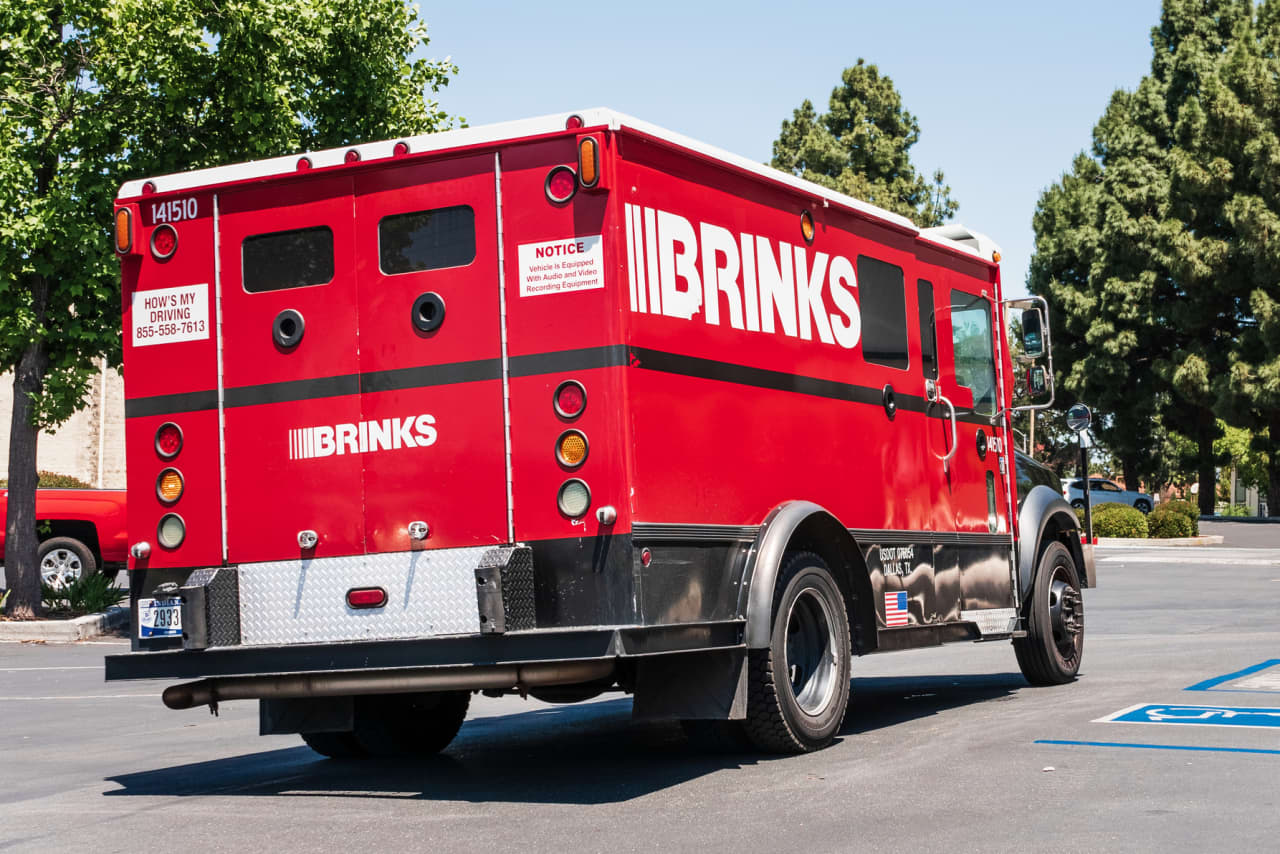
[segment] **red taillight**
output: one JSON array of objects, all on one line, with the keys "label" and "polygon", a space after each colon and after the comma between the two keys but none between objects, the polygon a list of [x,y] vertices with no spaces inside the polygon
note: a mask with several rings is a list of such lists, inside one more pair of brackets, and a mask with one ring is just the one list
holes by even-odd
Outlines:
[{"label": "red taillight", "polygon": [[574,380],[569,380],[560,384],[555,393],[554,400],[554,408],[559,415],[565,418],[576,418],[584,411],[586,402],[586,395],[584,387],[578,382]]},{"label": "red taillight", "polygon": [[166,223],[160,225],[153,231],[150,242],[150,246],[153,256],[160,260],[168,259],[175,253],[178,243],[178,236],[176,230],[172,225]]},{"label": "red taillight", "polygon": [[554,203],[561,204],[569,201],[576,192],[578,184],[576,175],[573,169],[567,166],[557,166],[548,173],[544,187],[547,198]]},{"label": "red taillight", "polygon": [[369,588],[355,588],[348,591],[346,595],[346,599],[348,606],[354,609],[376,608],[385,605],[387,600],[387,593],[383,588],[377,587]]},{"label": "red taillight", "polygon": [[158,454],[165,459],[171,459],[177,455],[182,448],[183,440],[181,429],[174,422],[166,422],[157,431],[155,441],[155,447]]}]

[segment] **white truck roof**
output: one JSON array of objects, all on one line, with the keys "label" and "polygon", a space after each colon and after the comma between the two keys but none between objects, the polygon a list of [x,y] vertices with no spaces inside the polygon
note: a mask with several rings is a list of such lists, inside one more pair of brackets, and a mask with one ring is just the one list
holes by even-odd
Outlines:
[{"label": "white truck roof", "polygon": [[306,157],[314,168],[342,165],[349,151],[358,151],[361,163],[393,157],[396,144],[405,142],[410,153],[427,152],[563,131],[566,119],[573,114],[582,117],[584,127],[606,126],[613,130],[628,128],[671,143],[820,198],[824,203],[846,208],[914,234],[932,244],[991,262],[999,247],[985,235],[954,223],[922,230],[905,217],[844,194],[639,119],[605,108],[593,108],[512,121],[355,145],[127,181],[120,188],[117,199],[142,196],[144,184],[151,182],[156,193],[167,193],[227,183],[295,174],[300,157]]}]

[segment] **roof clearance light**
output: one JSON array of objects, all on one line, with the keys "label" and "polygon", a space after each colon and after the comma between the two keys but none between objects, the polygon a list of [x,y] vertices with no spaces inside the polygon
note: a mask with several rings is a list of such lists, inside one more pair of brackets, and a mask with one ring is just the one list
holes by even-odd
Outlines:
[{"label": "roof clearance light", "polygon": [[170,223],[163,223],[153,230],[150,241],[151,254],[158,260],[167,260],[175,254],[178,243],[178,236],[175,228]]},{"label": "roof clearance light", "polygon": [[815,238],[815,226],[812,214],[807,210],[801,211],[800,220],[801,230],[802,236],[806,244],[812,244]]},{"label": "roof clearance light", "polygon": [[997,251],[993,251],[992,256],[993,263],[999,264],[1001,260],[1001,254]]},{"label": "roof clearance light", "polygon": [[576,114],[572,114],[566,119],[565,126],[566,130],[572,130],[582,128],[584,125],[584,121],[582,117]]},{"label": "roof clearance light", "polygon": [[157,495],[160,501],[166,504],[173,504],[180,498],[184,490],[184,482],[181,474],[177,469],[167,468],[162,471],[157,479],[156,488]]},{"label": "roof clearance light", "polygon": [[553,405],[557,414],[566,419],[572,419],[581,415],[585,408],[586,400],[585,388],[577,380],[567,380],[559,385],[556,390],[553,401]]},{"label": "roof clearance light", "polygon": [[122,206],[115,211],[115,246],[117,253],[126,254],[132,249],[133,238],[132,231],[132,214],[130,209]]},{"label": "roof clearance light", "polygon": [[393,156],[403,156],[409,154],[409,146],[407,142],[403,141],[398,141],[393,147]]},{"label": "roof clearance light", "polygon": [[360,161],[361,157],[360,152],[355,149],[349,149],[344,156],[344,161],[347,163],[354,163]]},{"label": "roof clearance light", "polygon": [[153,181],[148,181],[143,184],[142,191],[142,195],[148,195],[156,193],[156,186]]},{"label": "roof clearance light", "polygon": [[560,510],[565,516],[572,518],[579,518],[587,512],[591,502],[590,490],[584,481],[575,478],[564,482],[559,490],[557,502]]},{"label": "roof clearance light", "polygon": [[581,139],[578,146],[578,175],[581,185],[585,188],[595,187],[599,182],[599,147],[597,141],[593,138],[588,136]]},{"label": "roof clearance light", "polygon": [[582,465],[587,456],[589,446],[586,435],[574,429],[563,433],[557,441],[556,450],[556,456],[560,463],[569,468],[576,468]]},{"label": "roof clearance light", "polygon": [[296,171],[303,171],[310,170],[313,165],[309,157],[304,156],[299,158],[296,165]]},{"label": "roof clearance light", "polygon": [[183,437],[181,429],[174,422],[166,422],[157,430],[155,438],[155,449],[158,455],[165,459],[172,459],[178,454],[182,447]]},{"label": "roof clearance light", "polygon": [[157,539],[160,545],[167,549],[175,549],[184,542],[186,530],[184,522],[180,516],[174,513],[169,513],[161,518],[157,530]]},{"label": "roof clearance light", "polygon": [[567,203],[576,194],[577,184],[577,177],[571,167],[562,165],[553,168],[548,174],[544,186],[545,194],[550,201],[557,204]]}]

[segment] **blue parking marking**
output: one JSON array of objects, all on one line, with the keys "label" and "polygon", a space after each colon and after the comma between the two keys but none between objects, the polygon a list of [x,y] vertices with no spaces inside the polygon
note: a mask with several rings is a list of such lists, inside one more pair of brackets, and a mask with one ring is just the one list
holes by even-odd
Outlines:
[{"label": "blue parking marking", "polygon": [[1207,726],[1249,728],[1271,728],[1280,729],[1280,708],[1207,706],[1168,704],[1140,704],[1119,711],[1096,721],[1187,726]]},{"label": "blue parking marking", "polygon": [[1271,659],[1235,672],[1215,677],[1195,684],[1184,689],[1188,691],[1208,691],[1242,693],[1275,693],[1274,689],[1250,687],[1234,688],[1221,688],[1217,686],[1236,681],[1280,665],[1280,659]]},{"label": "blue parking marking", "polygon": [[1189,751],[1246,754],[1280,755],[1280,750],[1271,749],[1218,747],[1110,742],[1042,739],[1034,742],[1036,744],[1043,744],[1065,746],[1084,746],[1135,749]]}]

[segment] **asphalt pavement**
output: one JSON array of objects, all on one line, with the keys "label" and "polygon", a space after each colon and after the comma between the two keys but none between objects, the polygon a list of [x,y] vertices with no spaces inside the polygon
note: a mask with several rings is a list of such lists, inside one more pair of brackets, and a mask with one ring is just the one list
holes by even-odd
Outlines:
[{"label": "asphalt pavement", "polygon": [[[1280,830],[1280,698],[1280,549],[1241,548],[1230,539],[1224,547],[1099,550],[1100,588],[1085,592],[1087,636],[1081,677],[1067,687],[1030,688],[1020,676],[1009,643],[967,644],[856,659],[851,710],[837,744],[819,753],[796,757],[718,756],[695,752],[674,724],[631,724],[629,699],[615,695],[577,706],[552,706],[516,698],[478,699],[459,737],[441,757],[429,761],[351,763],[320,759],[292,736],[258,737],[254,702],[224,703],[219,718],[200,710],[169,712],[159,702],[160,683],[102,682],[101,656],[126,649],[122,638],[71,645],[0,644],[0,850],[51,852],[396,850],[413,851],[891,851],[1275,851]],[[1142,723],[1101,720],[1119,714]]]}]

